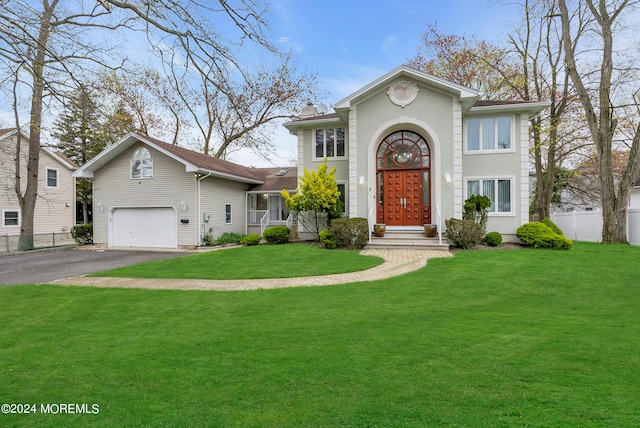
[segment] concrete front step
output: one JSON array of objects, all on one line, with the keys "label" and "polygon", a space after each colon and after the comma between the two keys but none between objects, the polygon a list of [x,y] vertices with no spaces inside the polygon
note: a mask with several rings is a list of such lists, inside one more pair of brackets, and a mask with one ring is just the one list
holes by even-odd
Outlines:
[{"label": "concrete front step", "polygon": [[387,231],[383,237],[376,237],[372,236],[371,243],[366,246],[367,249],[402,249],[400,248],[409,249],[425,249],[447,251],[449,250],[449,245],[445,238],[440,245],[438,238],[427,238],[423,232],[409,231]]}]

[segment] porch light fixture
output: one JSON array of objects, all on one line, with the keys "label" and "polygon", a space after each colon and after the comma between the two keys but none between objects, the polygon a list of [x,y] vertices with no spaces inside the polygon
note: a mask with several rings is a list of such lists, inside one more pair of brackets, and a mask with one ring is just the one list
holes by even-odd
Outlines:
[{"label": "porch light fixture", "polygon": [[449,172],[446,173],[445,172],[443,176],[445,183],[450,184],[452,182],[452,178]]},{"label": "porch light fixture", "polygon": [[360,186],[364,186],[365,182],[365,178],[364,176],[360,176],[359,178],[359,182],[358,182]]}]

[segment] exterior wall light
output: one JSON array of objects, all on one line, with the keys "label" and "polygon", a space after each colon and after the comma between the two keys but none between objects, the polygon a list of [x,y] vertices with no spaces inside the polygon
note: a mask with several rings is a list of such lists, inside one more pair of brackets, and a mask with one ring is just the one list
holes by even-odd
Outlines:
[{"label": "exterior wall light", "polygon": [[446,173],[445,172],[443,176],[445,183],[450,184],[452,182],[452,178],[449,172]]}]

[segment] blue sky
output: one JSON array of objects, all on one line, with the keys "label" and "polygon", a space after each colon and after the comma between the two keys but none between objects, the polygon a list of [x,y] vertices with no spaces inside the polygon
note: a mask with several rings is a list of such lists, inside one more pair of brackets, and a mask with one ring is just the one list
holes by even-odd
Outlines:
[{"label": "blue sky", "polygon": [[[380,0],[323,0],[319,1],[297,0],[274,0],[272,4],[272,36],[279,49],[290,49],[297,61],[298,66],[316,74],[323,89],[327,91],[327,98],[319,101],[330,106],[397,67],[405,63],[417,53],[419,43],[429,23],[437,22],[439,31],[446,34],[473,35],[485,40],[497,42],[504,40],[518,19],[520,12],[519,6],[502,4],[497,0]],[[272,161],[282,166],[296,157],[297,140],[281,127],[277,132],[275,143],[279,157]],[[272,164],[248,152],[237,152],[228,159],[241,164],[263,167]]]},{"label": "blue sky", "polygon": [[496,0],[375,0],[371,1],[355,0],[329,0],[319,1],[297,0],[274,0],[272,10],[273,36],[281,49],[290,48],[297,58],[299,65],[317,74],[329,94],[325,104],[331,105],[407,61],[417,53],[418,45],[428,23],[437,22],[440,31],[447,34],[473,34],[490,41],[503,40],[519,16],[519,7],[512,5],[502,5]]}]

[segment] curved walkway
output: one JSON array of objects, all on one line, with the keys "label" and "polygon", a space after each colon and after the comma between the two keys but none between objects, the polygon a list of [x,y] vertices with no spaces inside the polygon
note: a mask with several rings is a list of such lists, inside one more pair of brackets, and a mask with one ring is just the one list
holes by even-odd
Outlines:
[{"label": "curved walkway", "polygon": [[300,286],[319,286],[386,279],[416,270],[426,265],[428,259],[433,258],[450,257],[454,255],[448,251],[415,249],[409,250],[371,249],[362,251],[361,254],[382,257],[385,261],[380,265],[367,270],[348,273],[306,277],[238,280],[167,279],[120,278],[116,277],[88,277],[84,276],[50,282],[49,284],[104,287],[115,288],[177,289],[182,290],[217,290],[221,291],[267,289]]}]

